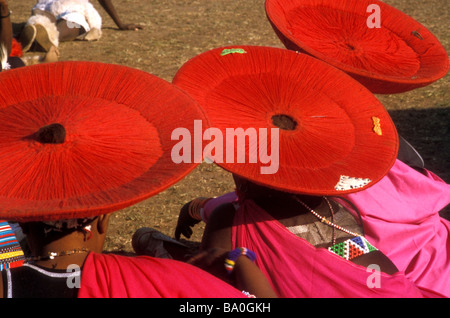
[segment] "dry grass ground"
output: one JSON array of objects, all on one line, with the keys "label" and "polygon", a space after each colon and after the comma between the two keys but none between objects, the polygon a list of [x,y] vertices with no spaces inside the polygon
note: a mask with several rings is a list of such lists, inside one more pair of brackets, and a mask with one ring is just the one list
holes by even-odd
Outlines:
[{"label": "dry grass ground", "polygon": [[[258,45],[283,47],[273,31],[265,15],[264,0],[117,0],[113,1],[123,21],[143,24],[145,29],[141,31],[119,32],[114,23],[95,1],[91,0],[103,18],[103,36],[99,41],[62,43],[60,47],[61,60],[85,60],[119,64],[143,70],[170,81],[181,66],[191,58],[200,53],[213,48],[228,45]],[[424,157],[427,166],[450,183],[450,97],[450,75],[427,87],[401,94],[378,96],[393,117],[400,133],[415,146]],[[112,220],[106,246],[107,251],[132,252],[131,237],[135,230],[144,226],[154,227],[169,235],[173,234],[179,210],[184,203],[197,196],[214,196],[233,190],[231,176],[215,166],[202,164],[191,175],[162,193],[137,205],[115,214]],[[449,53],[450,47],[448,28],[449,14],[448,1],[438,0],[411,1],[407,0],[386,0],[385,2],[396,7],[416,19],[436,35]],[[26,21],[36,0],[9,0],[13,23],[19,24]],[[192,241],[199,242],[202,232],[202,226],[197,226]]]}]

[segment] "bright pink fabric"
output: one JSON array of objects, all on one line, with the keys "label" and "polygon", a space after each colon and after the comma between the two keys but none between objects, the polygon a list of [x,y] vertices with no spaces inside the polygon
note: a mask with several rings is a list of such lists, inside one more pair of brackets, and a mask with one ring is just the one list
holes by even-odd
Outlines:
[{"label": "bright pink fabric", "polygon": [[222,204],[226,203],[237,202],[237,196],[235,192],[231,192],[215,198],[206,202],[203,208],[203,212],[201,213],[202,219],[206,224],[207,222],[209,217],[214,209]]},{"label": "bright pink fabric", "polygon": [[90,253],[85,262],[82,272],[81,287],[78,294],[78,298],[241,298],[246,296],[233,287],[194,266],[173,260],[153,258],[148,256],[130,257],[108,254],[102,254]]},{"label": "bright pink fabric", "polygon": [[292,234],[289,230],[251,200],[244,200],[236,211],[232,233],[232,241],[233,247],[244,246],[255,252],[258,257],[256,263],[268,279],[279,296],[284,298],[317,297],[335,298],[340,297],[387,297],[423,297],[422,293],[400,272],[393,275],[389,275],[379,272],[375,272],[362,266],[356,265],[334,254],[323,248],[316,248],[307,241]]},{"label": "bright pink fabric", "polygon": [[[400,161],[397,161],[390,172],[379,182],[367,190],[345,196],[345,198],[352,202],[360,212],[364,224],[365,237],[390,258],[399,269],[405,272],[406,277],[422,288],[432,290],[450,298],[450,222],[440,217],[438,212],[450,203],[450,186],[430,171],[426,171],[426,175],[421,174]],[[356,216],[355,212],[346,202],[339,202],[344,205]]]},{"label": "bright pink fabric", "polygon": [[[426,170],[424,175],[411,168],[398,159],[388,174],[379,182],[366,190],[344,197],[351,202],[359,209],[363,222],[366,238],[392,260],[399,270],[405,272],[406,277],[420,287],[423,292],[429,291],[428,296],[432,297],[440,295],[450,298],[450,222],[440,217],[438,212],[450,203],[450,185],[445,183],[437,176],[431,172]],[[238,196],[233,192],[210,201],[205,205],[204,214],[205,223],[215,207],[223,203],[236,201]],[[338,200],[345,206],[357,217],[356,212],[344,201]]]}]

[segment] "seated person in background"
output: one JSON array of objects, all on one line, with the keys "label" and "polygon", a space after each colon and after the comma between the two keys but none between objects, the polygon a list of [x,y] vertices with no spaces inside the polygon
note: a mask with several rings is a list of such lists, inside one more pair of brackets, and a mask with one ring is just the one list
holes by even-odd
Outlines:
[{"label": "seated person in background", "polygon": [[[76,40],[99,40],[102,33],[102,18],[92,4],[87,0],[39,0],[37,4],[33,7],[32,14],[24,28],[20,36],[20,41],[25,52],[29,50],[35,50],[47,52],[53,47],[58,48],[60,42]],[[144,28],[139,24],[126,24],[122,22],[111,0],[97,0],[117,25],[120,30],[138,30]]]},{"label": "seated person in background", "polygon": [[7,0],[0,0],[0,58],[1,62],[0,67],[0,71],[5,70],[12,69],[29,65],[43,63],[59,61],[59,52],[56,46],[51,46],[48,51],[43,56],[37,55],[24,56],[21,44],[13,37],[13,30]]},{"label": "seated person in background", "polygon": [[12,24],[11,25],[10,12],[7,0],[0,0],[0,58],[1,62],[0,67],[0,71],[23,66],[25,65],[20,58],[22,55],[22,51],[20,45],[13,37]]}]

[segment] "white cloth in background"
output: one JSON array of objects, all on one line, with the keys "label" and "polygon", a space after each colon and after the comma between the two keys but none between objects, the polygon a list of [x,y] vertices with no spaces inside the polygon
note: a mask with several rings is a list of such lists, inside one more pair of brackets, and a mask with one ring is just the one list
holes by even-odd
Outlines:
[{"label": "white cloth in background", "polygon": [[82,26],[86,32],[77,39],[95,40],[99,39],[101,36],[102,19],[98,12],[88,0],[39,0],[33,8],[34,9],[50,12],[58,19],[63,19],[67,21],[69,26],[77,27]]}]

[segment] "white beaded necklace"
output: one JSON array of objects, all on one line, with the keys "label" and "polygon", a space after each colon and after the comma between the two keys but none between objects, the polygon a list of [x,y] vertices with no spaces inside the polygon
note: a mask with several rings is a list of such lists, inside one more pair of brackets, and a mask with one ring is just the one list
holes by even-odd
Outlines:
[{"label": "white beaded necklace", "polygon": [[[316,212],[302,201],[298,198],[295,196],[293,196],[295,200],[301,204],[315,216],[322,222],[326,224],[327,225],[339,230],[356,237],[361,235],[348,230],[330,221]],[[332,215],[333,216],[334,216],[334,212],[332,208],[331,204],[328,199],[324,196],[323,198],[327,203],[331,211]],[[335,239],[333,236],[333,246],[335,243]]]}]

